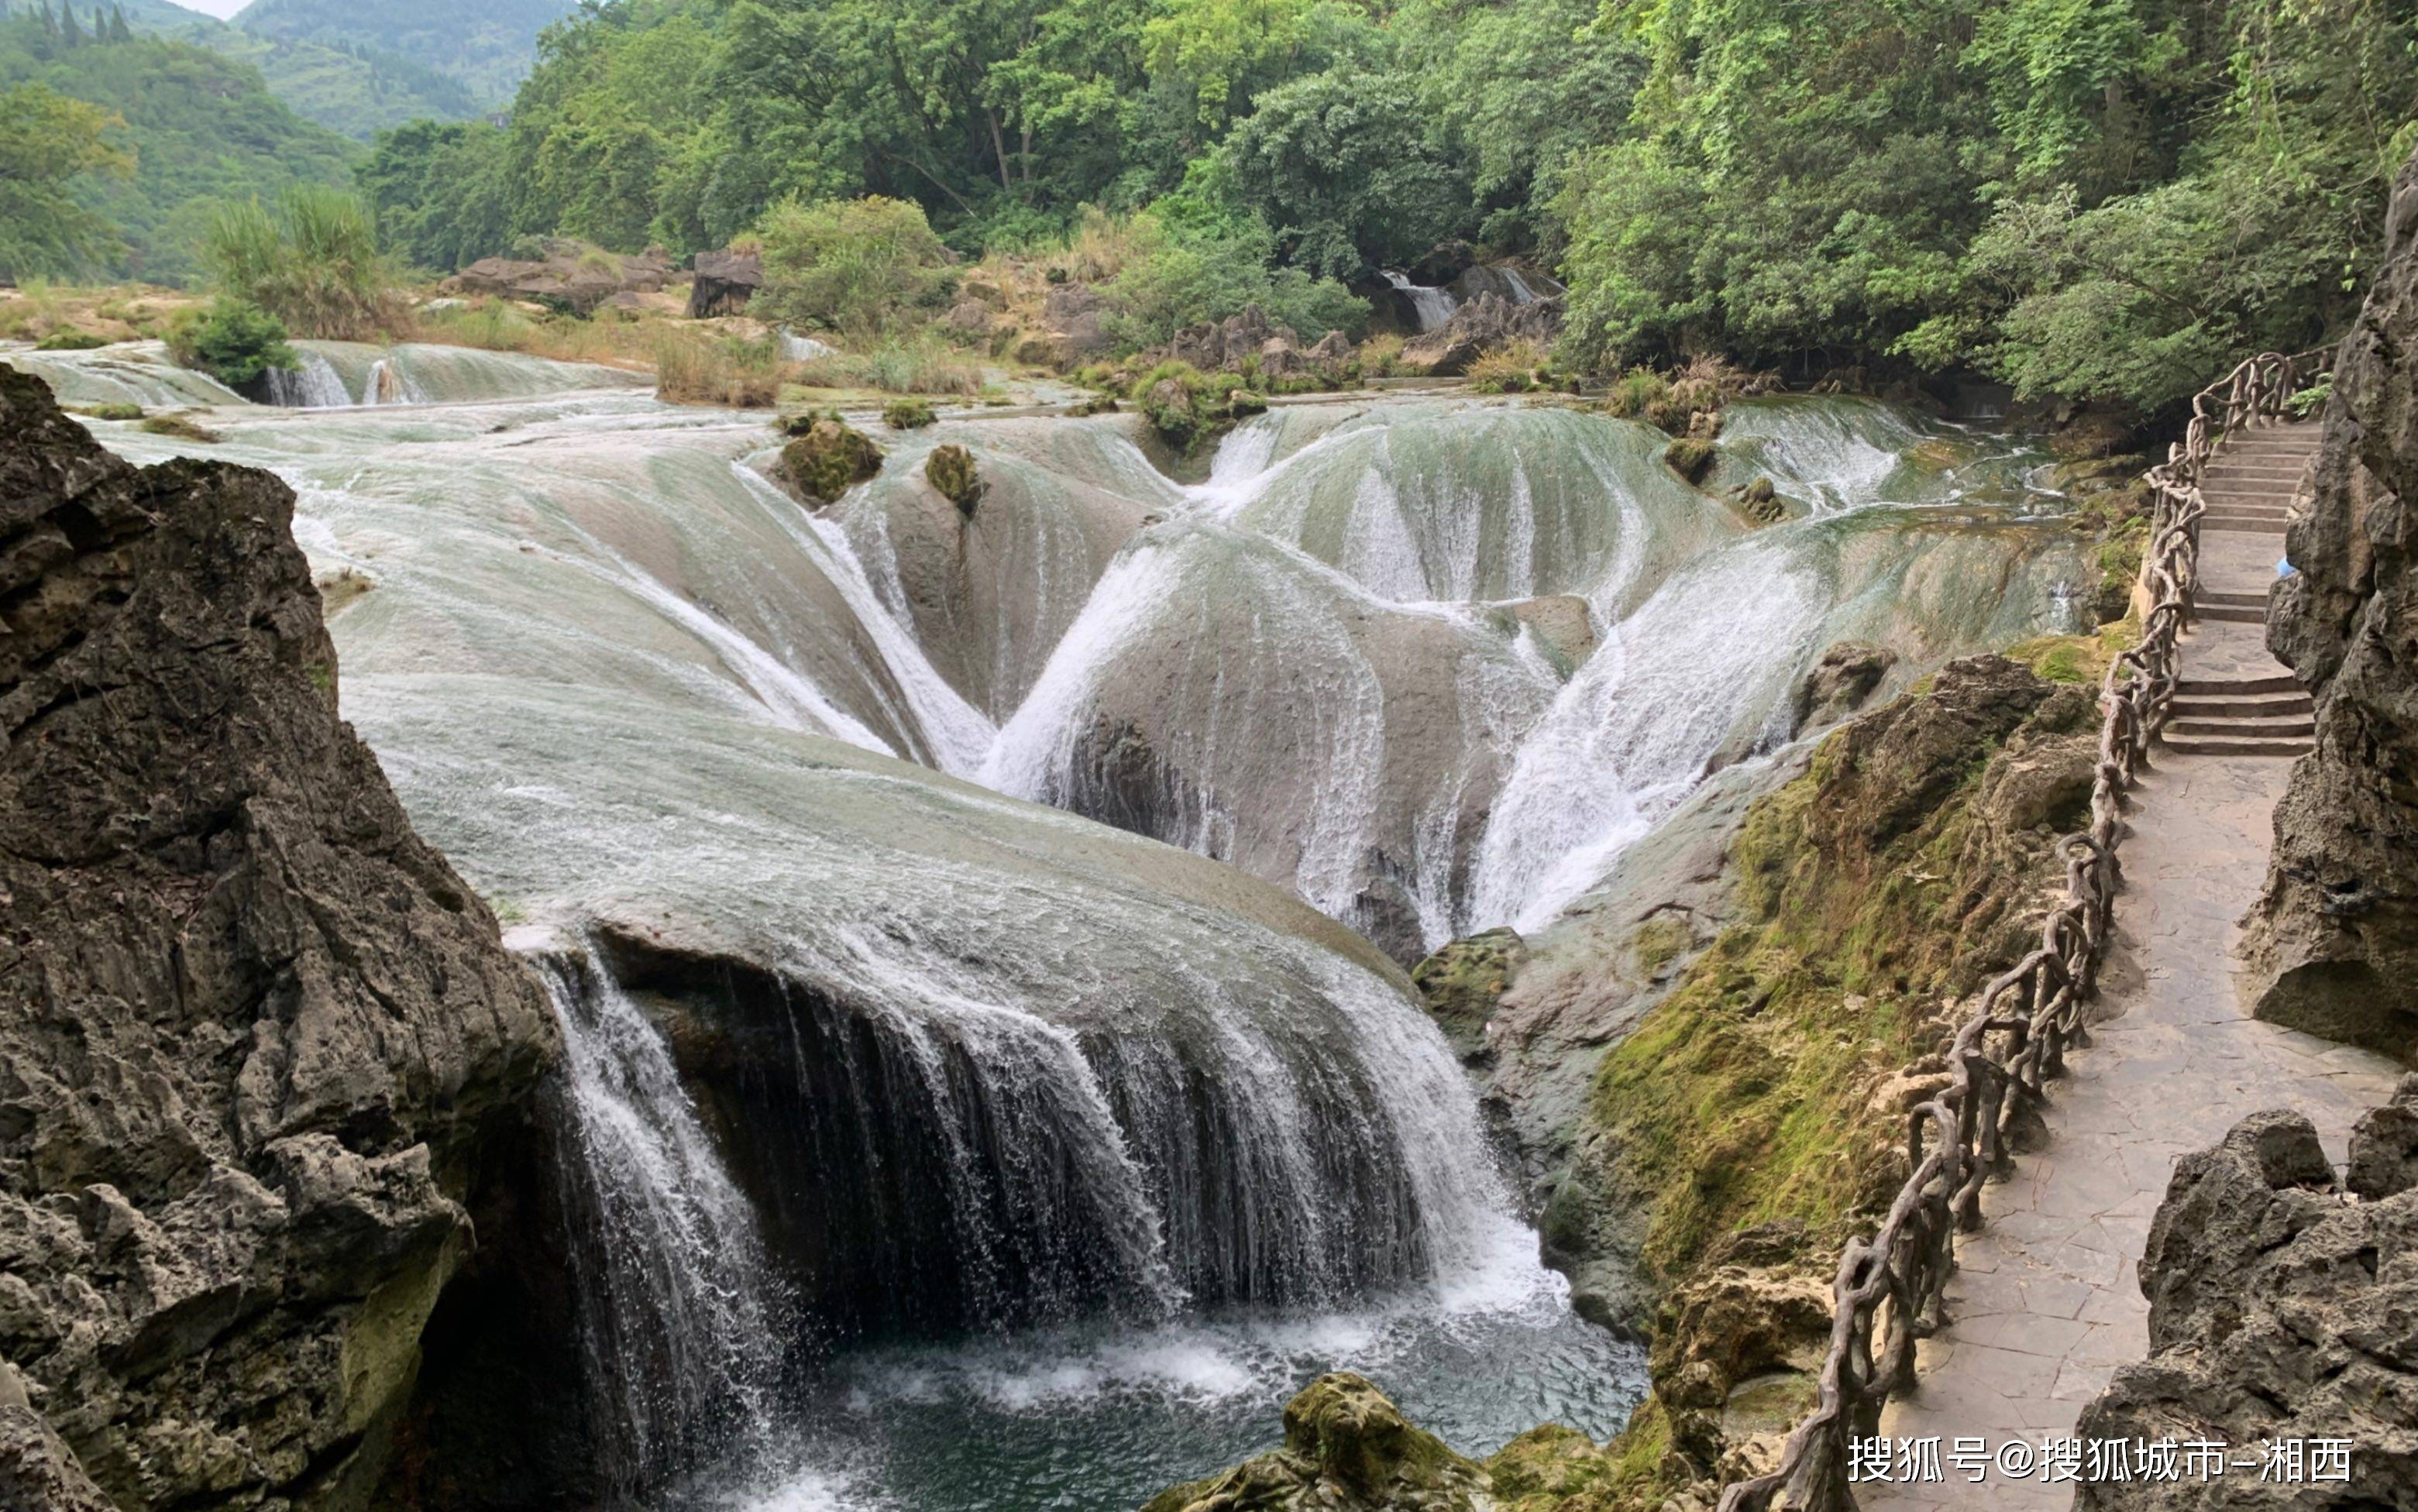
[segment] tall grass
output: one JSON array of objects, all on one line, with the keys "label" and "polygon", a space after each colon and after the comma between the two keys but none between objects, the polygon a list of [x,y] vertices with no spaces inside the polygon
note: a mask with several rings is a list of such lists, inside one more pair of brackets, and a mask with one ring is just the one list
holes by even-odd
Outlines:
[{"label": "tall grass", "polygon": [[914,341],[886,343],[867,354],[834,353],[797,365],[797,380],[810,386],[838,389],[873,389],[894,393],[976,396],[984,390],[984,368],[968,360],[941,342],[927,338]]},{"label": "tall grass", "polygon": [[775,405],[785,372],[776,337],[740,338],[685,326],[664,326],[654,333],[653,355],[660,398],[669,403],[716,405],[736,407],[767,407]]},{"label": "tall grass", "polygon": [[298,186],[285,192],[273,210],[253,200],[220,205],[206,223],[198,254],[221,293],[275,314],[296,335],[327,339],[363,340],[392,330],[402,320],[393,270],[378,251],[374,221],[360,198],[324,186]]}]

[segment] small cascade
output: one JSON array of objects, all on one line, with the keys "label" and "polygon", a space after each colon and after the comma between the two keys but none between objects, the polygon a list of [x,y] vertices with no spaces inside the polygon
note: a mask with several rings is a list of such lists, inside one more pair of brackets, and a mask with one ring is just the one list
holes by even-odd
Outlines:
[{"label": "small cascade", "polygon": [[1448,323],[1459,302],[1451,292],[1445,288],[1416,284],[1405,273],[1386,268],[1381,272],[1387,283],[1410,299],[1421,333],[1436,330]]},{"label": "small cascade", "polygon": [[326,358],[311,351],[300,351],[298,367],[291,369],[269,368],[263,376],[270,405],[287,408],[321,408],[348,406],[354,402],[340,374]]},{"label": "small cascade", "polygon": [[390,357],[378,359],[369,367],[360,402],[365,405],[426,404],[426,396],[413,378]]},{"label": "small cascade", "polygon": [[588,1382],[601,1428],[593,1437],[610,1459],[607,1480],[624,1496],[704,1466],[722,1469],[763,1447],[770,1432],[790,1309],[768,1264],[753,1211],[729,1178],[654,1026],[617,984],[594,949],[538,959],[564,1036],[564,1157],[560,1163]]},{"label": "small cascade", "polygon": [[782,360],[793,362],[810,361],[836,355],[838,348],[819,340],[797,335],[785,328],[775,334]]}]

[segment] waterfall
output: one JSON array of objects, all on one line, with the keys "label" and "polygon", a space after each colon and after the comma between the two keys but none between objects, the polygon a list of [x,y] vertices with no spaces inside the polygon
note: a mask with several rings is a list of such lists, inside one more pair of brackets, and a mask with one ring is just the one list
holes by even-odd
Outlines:
[{"label": "waterfall", "polygon": [[1416,284],[1405,273],[1386,268],[1381,274],[1391,286],[1408,298],[1414,309],[1419,331],[1423,333],[1438,329],[1449,321],[1457,306],[1457,299],[1447,289]]},{"label": "waterfall", "polygon": [[422,404],[427,402],[425,395],[416,381],[400,367],[396,359],[390,356],[378,359],[369,367],[360,402],[365,405]]},{"label": "waterfall", "polygon": [[836,355],[837,348],[818,339],[798,336],[785,328],[778,331],[776,337],[780,355],[783,360],[793,362],[808,361]]},{"label": "waterfall", "polygon": [[754,1214],[729,1179],[658,1033],[591,947],[536,960],[564,1033],[564,1158],[559,1162],[588,1381],[611,1485],[626,1496],[685,1471],[727,1465],[764,1443],[789,1318],[786,1298],[767,1265]]},{"label": "waterfall", "polygon": [[302,351],[298,367],[291,369],[268,368],[263,376],[271,405],[293,408],[344,407],[353,404],[353,399],[334,367],[325,358],[314,352]]}]

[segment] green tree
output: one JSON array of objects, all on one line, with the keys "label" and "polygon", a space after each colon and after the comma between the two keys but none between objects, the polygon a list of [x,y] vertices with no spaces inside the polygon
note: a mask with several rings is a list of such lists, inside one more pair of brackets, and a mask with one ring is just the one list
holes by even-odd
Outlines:
[{"label": "green tree", "polygon": [[759,227],[765,283],[751,301],[750,310],[772,321],[831,328],[861,340],[888,333],[920,313],[928,314],[947,284],[946,251],[930,228],[920,206],[911,202],[871,196],[849,201],[784,202],[767,215]]},{"label": "green tree", "polygon": [[95,105],[62,96],[42,84],[25,83],[0,94],[0,273],[11,277],[74,274],[103,265],[123,251],[118,231],[108,220],[75,198],[78,180],[93,175],[130,176],[135,166],[132,155],[110,142],[108,134],[124,127],[123,119]]}]

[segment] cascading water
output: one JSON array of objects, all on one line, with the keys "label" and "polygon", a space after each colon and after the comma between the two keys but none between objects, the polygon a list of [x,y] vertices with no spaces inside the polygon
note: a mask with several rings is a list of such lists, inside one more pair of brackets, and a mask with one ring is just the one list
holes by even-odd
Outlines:
[{"label": "cascading water", "polygon": [[787,1300],[766,1260],[752,1208],[730,1182],[654,1027],[620,989],[593,948],[542,956],[538,963],[562,1029],[565,1157],[560,1163],[589,1394],[600,1429],[593,1437],[609,1459],[605,1479],[623,1496],[706,1466],[721,1467],[765,1450],[790,1317]]},{"label": "cascading water", "polygon": [[1438,329],[1448,323],[1457,306],[1457,300],[1450,291],[1445,288],[1416,284],[1405,273],[1386,268],[1381,272],[1386,282],[1408,299],[1414,312],[1418,330],[1423,333]]},{"label": "cascading water", "polygon": [[294,368],[268,368],[263,377],[270,405],[290,408],[317,408],[348,406],[354,402],[338,373],[325,358],[310,351],[298,352],[298,365]]},{"label": "cascading water", "polygon": [[[1236,871],[1003,795],[1025,792],[1232,861],[1412,954],[1478,924],[1546,919],[1704,774],[1786,735],[1787,690],[1820,647],[1848,635],[1886,640],[1916,665],[2053,622],[2072,533],[2026,532],[1967,443],[1898,419],[1741,406],[1732,464],[1784,463],[1822,516],[1754,532],[1660,464],[1660,435],[1599,415],[1472,404],[1288,406],[1242,427],[1191,489],[1152,470],[1123,419],[954,421],[895,446],[876,481],[811,517],[760,477],[761,419],[662,407],[618,375],[441,348],[329,348],[320,355],[364,393],[383,359],[434,402],[409,415],[217,412],[218,454],[277,466],[299,490],[298,530],[320,568],[350,567],[370,583],[335,615],[346,706],[421,826],[488,897],[610,946],[549,961],[574,1058],[565,1117],[584,1153],[570,1204],[629,1253],[590,1255],[599,1373],[641,1482],[744,1451],[815,1417],[899,1506],[942,1509],[1123,1504],[1259,1446],[1271,1408],[1313,1369],[1363,1367],[1464,1450],[1552,1417],[1600,1435],[1618,1426],[1642,1380],[1636,1354],[1576,1322],[1492,1173],[1469,1088],[1397,972],[1361,939]],[[970,519],[921,483],[921,450],[940,436],[972,447],[991,491]],[[831,1354],[761,1352],[786,1297]],[[112,427],[111,442],[155,455],[176,443]]]}]

